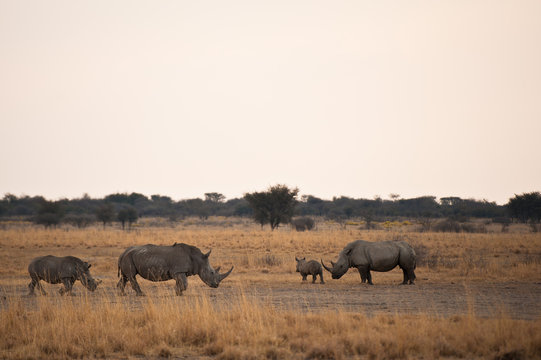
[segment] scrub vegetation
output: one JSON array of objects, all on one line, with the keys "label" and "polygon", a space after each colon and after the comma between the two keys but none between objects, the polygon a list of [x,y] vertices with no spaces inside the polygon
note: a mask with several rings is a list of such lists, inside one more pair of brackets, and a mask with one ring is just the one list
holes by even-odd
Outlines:
[{"label": "scrub vegetation", "polygon": [[[182,357],[232,359],[297,359],[479,358],[507,359],[512,358],[541,358],[541,319],[538,315],[528,319],[518,318],[494,301],[494,311],[491,316],[480,316],[469,306],[456,313],[363,311],[362,307],[354,311],[329,302],[323,307],[304,306],[312,300],[296,293],[294,305],[283,306],[266,298],[251,296],[251,286],[268,287],[273,290],[302,288],[323,296],[347,288],[352,292],[367,293],[382,287],[410,292],[450,283],[479,284],[529,283],[536,287],[541,281],[541,234],[522,231],[512,225],[508,232],[466,233],[414,232],[409,225],[398,225],[385,230],[359,230],[359,225],[351,226],[321,222],[312,232],[298,232],[288,226],[272,230],[240,220],[227,226],[228,219],[210,219],[205,223],[196,218],[174,226],[147,226],[143,222],[130,231],[102,227],[47,229],[31,225],[5,224],[0,231],[0,292],[0,358],[97,358]],[[119,296],[115,286],[118,255],[128,246],[150,243],[167,245],[183,241],[206,251],[212,249],[212,265],[226,267],[234,265],[236,270],[216,290],[205,287],[199,279],[194,279],[182,297],[175,296],[170,284],[141,282],[143,288],[153,287],[146,297],[136,297],[131,289],[127,296]],[[295,255],[335,260],[340,250],[349,242],[360,238],[371,241],[404,240],[413,245],[418,257],[418,285],[399,287],[403,272],[373,273],[375,286],[362,285],[358,274],[351,269],[342,280],[329,280],[324,284],[303,284],[295,270]],[[48,254],[77,256],[92,263],[93,276],[104,281],[94,293],[87,292],[78,282],[74,287],[76,297],[59,296],[55,285],[45,284],[50,296],[25,297],[30,279],[26,270],[31,258]]]}]

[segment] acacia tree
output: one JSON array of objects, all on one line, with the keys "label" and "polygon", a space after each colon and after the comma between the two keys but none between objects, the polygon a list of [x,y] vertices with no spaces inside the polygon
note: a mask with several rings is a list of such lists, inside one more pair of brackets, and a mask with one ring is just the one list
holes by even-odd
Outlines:
[{"label": "acacia tree", "polygon": [[224,202],[226,198],[223,194],[215,192],[210,192],[212,193],[205,193],[205,201],[215,203],[222,203]]},{"label": "acacia tree", "polygon": [[51,201],[43,200],[40,205],[36,216],[34,220],[37,224],[45,225],[45,228],[49,228],[51,226],[56,227],[61,221],[64,215],[64,210],[61,205],[60,201]]},{"label": "acacia tree", "polygon": [[515,197],[510,199],[506,205],[512,218],[518,219],[519,221],[524,222],[539,223],[541,219],[541,192],[532,192],[530,193],[525,193],[521,195],[515,195]]},{"label": "acacia tree", "polygon": [[207,213],[207,218],[209,213],[211,215],[216,215],[224,205],[224,202],[226,198],[223,194],[215,192],[210,192],[212,193],[205,193],[204,208],[205,208]]},{"label": "acacia tree", "polygon": [[105,228],[106,224],[111,222],[114,220],[115,216],[115,212],[114,205],[111,203],[104,203],[97,208],[95,212],[96,217],[99,221],[103,223],[103,227]]},{"label": "acacia tree", "polygon": [[137,210],[132,206],[126,206],[121,209],[118,212],[117,218],[121,223],[123,231],[125,228],[125,223],[128,222],[129,229],[131,229],[131,225],[135,222],[137,221],[138,217]]},{"label": "acacia tree", "polygon": [[267,191],[261,192],[246,193],[244,197],[253,211],[254,220],[262,226],[269,223],[272,231],[282,223],[288,223],[293,215],[294,210],[297,203],[298,188],[290,189],[285,185],[278,184],[270,187]]}]

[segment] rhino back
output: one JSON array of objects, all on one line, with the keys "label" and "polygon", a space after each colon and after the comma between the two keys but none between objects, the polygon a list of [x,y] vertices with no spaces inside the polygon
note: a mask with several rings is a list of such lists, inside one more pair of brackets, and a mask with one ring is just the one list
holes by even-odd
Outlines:
[{"label": "rhino back", "polygon": [[372,243],[362,240],[357,240],[346,245],[346,246],[342,251],[339,256],[339,263],[343,259],[349,262],[350,267],[364,266],[368,266],[370,263],[370,259],[367,253],[366,248]]},{"label": "rhino back", "polygon": [[166,280],[171,279],[174,274],[181,273],[193,274],[193,266],[191,257],[189,252],[180,247],[172,246],[161,246],[150,244],[132,248],[126,255],[130,257],[138,272],[143,278],[151,280]]},{"label": "rhino back", "polygon": [[83,262],[79,259],[71,256],[63,257],[59,257],[48,255],[47,256],[39,257],[33,260],[30,264],[28,269],[30,274],[35,274],[40,278],[48,282],[53,283],[61,282],[63,278],[76,278],[77,274],[78,262]]},{"label": "rhino back", "polygon": [[390,241],[378,242],[370,242],[362,240],[358,240],[346,245],[340,256],[349,256],[350,267],[368,267],[375,271],[388,271],[395,267],[398,263],[400,252],[400,248]]},{"label": "rhino back", "polygon": [[307,266],[311,274],[316,274],[322,272],[322,268],[320,263],[318,261],[314,260],[311,260],[307,262]]},{"label": "rhino back", "polygon": [[392,269],[398,265],[400,256],[400,248],[391,242],[377,242],[379,243],[374,243],[366,248],[366,252],[370,262],[370,268],[376,271],[388,271]]}]

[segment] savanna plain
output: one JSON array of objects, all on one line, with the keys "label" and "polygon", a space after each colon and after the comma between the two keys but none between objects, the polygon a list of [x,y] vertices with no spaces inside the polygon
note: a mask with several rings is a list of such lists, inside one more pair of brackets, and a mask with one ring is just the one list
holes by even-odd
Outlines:
[{"label": "savanna plain", "polygon": [[[0,358],[70,358],[291,359],[458,359],[541,359],[541,235],[512,225],[506,233],[490,227],[486,233],[447,233],[417,232],[414,226],[401,225],[381,227],[377,230],[362,230],[360,225],[319,222],[315,230],[298,233],[285,226],[274,231],[254,225],[249,220],[211,219],[204,221],[188,219],[174,224],[157,221],[142,221],[128,232],[115,227],[104,227],[46,229],[28,224],[0,223]],[[147,244],[172,245],[176,241],[198,246],[204,252],[213,249],[209,260],[214,267],[221,266],[223,271],[234,265],[233,273],[215,289],[209,288],[196,275],[188,278],[189,285],[183,296],[175,296],[174,281],[155,283],[138,278],[145,297],[137,297],[128,285],[125,296],[120,296],[117,289],[117,258],[127,246]],[[338,254],[347,243],[358,239],[371,241],[404,240],[410,243],[417,253],[416,285],[401,285],[402,271],[398,268],[386,273],[372,272],[374,285],[361,284],[359,273],[353,269],[337,281],[324,272],[325,284],[305,282],[295,270],[295,256],[335,262]],[[28,264],[35,257],[49,254],[59,256],[73,255],[91,263],[92,276],[103,281],[95,292],[90,292],[78,282],[74,285],[74,296],[61,296],[58,292],[61,286],[42,283],[49,295],[28,296]]]}]

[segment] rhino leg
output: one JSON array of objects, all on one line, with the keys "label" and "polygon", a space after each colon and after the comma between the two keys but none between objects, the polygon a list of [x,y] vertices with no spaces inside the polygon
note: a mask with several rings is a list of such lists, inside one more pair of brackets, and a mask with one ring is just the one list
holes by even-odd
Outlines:
[{"label": "rhino leg", "polygon": [[366,283],[367,279],[367,276],[366,271],[363,271],[359,270],[360,275],[361,279],[362,284],[363,283]]},{"label": "rhino leg", "polygon": [[369,285],[373,285],[371,273],[369,269],[367,269],[367,280]]},{"label": "rhino leg", "polygon": [[34,290],[35,285],[32,280],[28,285],[29,291],[28,295],[30,296],[31,295],[35,295]]},{"label": "rhino leg", "polygon": [[302,274],[301,272],[302,277],[302,281],[307,281],[307,274]]},{"label": "rhino leg", "polygon": [[72,289],[74,281],[71,280],[73,279],[67,278],[63,278],[62,281],[64,288],[61,288],[59,291],[60,295],[64,295],[65,293],[71,296],[74,296],[74,294],[72,291]]},{"label": "rhino leg", "polygon": [[320,279],[320,283],[323,284],[324,284],[323,276],[323,272],[324,271],[320,270],[319,275]]},{"label": "rhino leg", "polygon": [[404,285],[408,284],[413,285],[416,277],[413,270],[402,268],[403,274],[403,282],[400,284]]},{"label": "rhino leg", "polygon": [[357,268],[359,272],[361,279],[362,283],[364,283],[368,282],[368,284],[373,285],[370,271],[368,267],[362,266],[358,266]]},{"label": "rhino leg", "polygon": [[132,288],[136,293],[137,296],[144,296],[143,292],[142,292],[140,287],[135,277],[135,276],[128,278],[129,281]]},{"label": "rhino leg", "polygon": [[128,281],[128,278],[125,276],[123,274],[117,284],[117,288],[119,288],[120,292],[120,293],[123,297],[125,294],[125,290],[124,290],[126,285]]},{"label": "rhino leg", "polygon": [[28,295],[35,295],[34,290],[34,289],[39,283],[39,279],[38,281],[34,281],[36,280],[32,278],[32,281],[28,284],[29,291]]},{"label": "rhino leg", "polygon": [[175,274],[174,278],[176,282],[175,289],[177,297],[183,295],[183,291],[187,289],[187,278],[185,273],[181,273],[179,274]]},{"label": "rhino leg", "polygon": [[315,283],[316,282],[317,274],[313,274],[312,277],[313,278],[312,283]]},{"label": "rhino leg", "polygon": [[47,296],[47,293],[43,287],[39,280],[37,280],[37,284],[36,285],[38,289],[39,289],[41,294],[45,296],[46,294]]},{"label": "rhino leg", "polygon": [[31,281],[28,286],[29,290],[28,296],[29,295],[30,296],[35,295],[34,290],[37,287],[40,291],[42,295],[47,295],[46,291],[44,289],[41,285],[40,280],[37,276],[33,275],[31,275]]},{"label": "rhino leg", "polygon": [[403,274],[403,283],[402,281],[401,285],[406,285],[408,282],[409,276],[408,278],[407,270],[404,268],[402,268]]},{"label": "rhino leg", "polygon": [[416,276],[413,269],[408,269],[407,272],[409,280],[409,284],[412,285],[414,285],[414,281],[416,278]]}]

